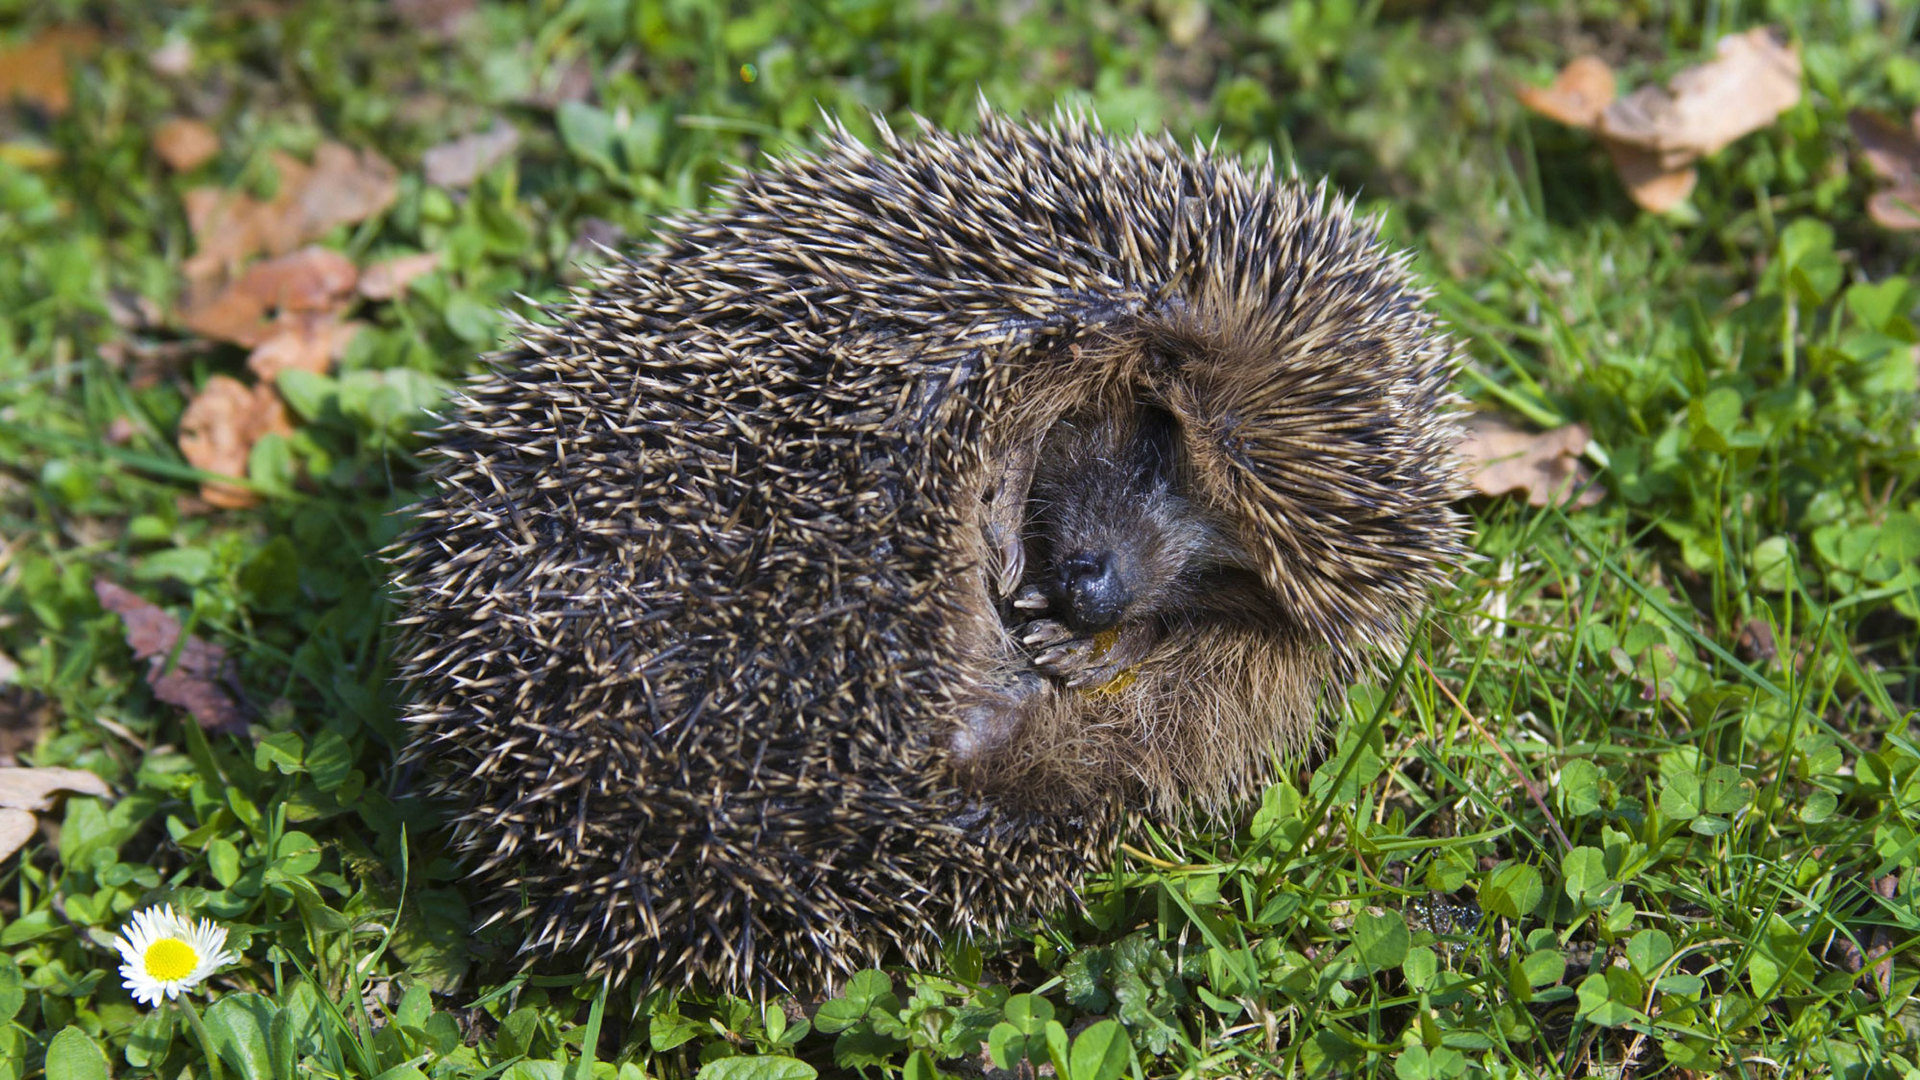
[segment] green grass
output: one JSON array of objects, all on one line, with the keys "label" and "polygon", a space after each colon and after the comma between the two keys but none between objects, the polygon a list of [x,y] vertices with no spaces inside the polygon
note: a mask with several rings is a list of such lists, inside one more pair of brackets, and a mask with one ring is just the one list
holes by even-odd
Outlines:
[{"label": "green grass", "polygon": [[[694,2],[487,4],[451,42],[409,28],[368,0],[287,3],[271,22],[226,6],[0,2],[0,47],[73,22],[102,31],[63,117],[0,107],[0,650],[1,732],[25,731],[21,764],[92,769],[118,797],[69,797],[0,876],[0,1076],[212,1076],[201,1041],[178,1008],[141,1009],[121,987],[109,939],[134,909],[166,900],[223,921],[245,958],[197,1001],[228,1078],[773,1076],[977,1073],[983,1042],[999,1064],[1061,1062],[1073,1079],[1136,1076],[1919,1076],[1920,780],[1920,442],[1916,441],[1920,242],[1870,223],[1848,109],[1903,116],[1920,103],[1915,4],[1564,2],[1212,5],[1196,34],[1194,0],[970,11],[966,5],[740,3],[726,20]],[[1604,501],[1567,515],[1503,500],[1475,503],[1478,556],[1390,681],[1356,689],[1338,738],[1237,819],[1175,829],[1142,820],[1085,902],[1011,941],[954,944],[941,971],[862,976],[810,1018],[733,999],[602,996],[575,976],[514,974],[514,931],[467,932],[474,898],[401,770],[378,551],[417,492],[420,411],[504,330],[496,311],[562,295],[588,227],[643,237],[655,215],[697,204],[730,167],[809,140],[820,108],[869,133],[866,110],[970,127],[976,91],[1008,111],[1084,104],[1115,128],[1166,128],[1257,157],[1273,152],[1362,195],[1417,257],[1472,358],[1461,392],[1541,424],[1586,423]],[[211,375],[244,375],[243,353],[128,314],[173,309],[192,244],[181,194],[202,184],[269,195],[274,149],[305,155],[323,138],[378,150],[403,173],[392,208],[323,240],[359,261],[429,250],[444,262],[400,299],[358,308],[369,324],[330,379],[283,381],[296,422],[248,463],[256,508],[208,512],[173,438],[185,405]],[[1591,137],[1523,114],[1509,89],[1591,49],[1638,86],[1707,56],[1715,36],[1765,22],[1787,28],[1805,56],[1804,97],[1775,124],[1705,161],[1690,204],[1663,218],[1635,211]],[[124,583],[230,654],[251,724],[248,736],[208,735],[150,691],[94,581]],[[520,131],[519,149],[460,195],[427,184],[420,154],[498,118]],[[157,161],[149,134],[179,114],[205,118],[223,139],[219,156],[183,179]],[[584,62],[594,94],[569,105],[530,100],[539,74]],[[192,44],[191,74],[160,76],[146,59],[169,40]]]}]

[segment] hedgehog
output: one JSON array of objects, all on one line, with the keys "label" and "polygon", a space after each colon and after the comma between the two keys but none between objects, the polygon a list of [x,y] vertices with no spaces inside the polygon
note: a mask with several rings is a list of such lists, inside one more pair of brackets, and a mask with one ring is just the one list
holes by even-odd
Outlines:
[{"label": "hedgehog", "polygon": [[432,488],[392,551],[409,748],[453,812],[455,840],[495,897],[488,920],[520,925],[526,963],[582,958],[590,975],[639,986],[810,995],[883,960],[923,965],[954,935],[993,936],[1071,902],[1137,814],[1184,820],[1228,814],[1288,753],[1311,743],[1341,689],[1398,649],[1465,551],[1450,383],[1460,360],[1401,255],[1327,187],[1162,137],[1115,137],[1073,113],[1034,125],[982,109],[977,133],[897,136],[881,121],[871,147],[828,118],[820,146],[736,175],[706,209],[679,216],[518,335],[449,406],[433,442]]}]

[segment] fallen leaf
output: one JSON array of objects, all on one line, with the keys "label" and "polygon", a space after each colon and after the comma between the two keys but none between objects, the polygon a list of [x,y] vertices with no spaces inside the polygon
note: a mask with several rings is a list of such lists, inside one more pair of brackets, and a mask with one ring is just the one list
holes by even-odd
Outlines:
[{"label": "fallen leaf", "polygon": [[1867,208],[1870,219],[1884,228],[1901,231],[1920,229],[1920,109],[1914,112],[1908,125],[1904,126],[1894,119],[1861,110],[1853,110],[1848,117],[1850,131],[1861,145],[1863,159],[1872,173],[1880,179],[1891,181],[1891,185],[1869,196]]},{"label": "fallen leaf", "polygon": [[1862,155],[1871,172],[1879,178],[1899,182],[1910,181],[1920,175],[1920,110],[1915,111],[1908,125],[1901,125],[1897,120],[1856,108],[1848,113],[1848,128],[1862,147]]},{"label": "fallen leaf", "polygon": [[0,862],[4,862],[31,840],[37,830],[37,820],[33,814],[25,810],[0,809]]},{"label": "fallen leaf", "polygon": [[0,808],[34,811],[51,809],[53,792],[61,791],[97,796],[111,796],[111,789],[98,775],[83,769],[51,767],[0,767]]},{"label": "fallen leaf", "polygon": [[1870,218],[1884,228],[1899,231],[1920,229],[1920,184],[1911,184],[1878,192],[1869,197],[1867,207]]},{"label": "fallen leaf", "polygon": [[1637,205],[1651,212],[1663,213],[1681,204],[1689,196],[1697,181],[1697,170],[1690,165],[1674,171],[1663,169],[1654,153],[1645,149],[1603,138],[1603,142],[1619,176]]},{"label": "fallen leaf", "polygon": [[202,122],[186,118],[175,118],[162,123],[153,135],[153,145],[156,152],[171,169],[178,172],[190,171],[214,157],[219,149],[219,138],[211,127]]},{"label": "fallen leaf", "polygon": [[395,15],[421,32],[444,39],[455,37],[472,16],[477,5],[477,0],[389,0],[389,6]]},{"label": "fallen leaf", "polygon": [[104,434],[105,439],[109,445],[124,446],[130,443],[139,430],[138,426],[126,415],[115,416]]},{"label": "fallen leaf", "polygon": [[411,281],[437,268],[441,258],[438,252],[422,252],[388,259],[370,265],[361,273],[358,285],[360,295],[371,300],[389,300],[403,293]]},{"label": "fallen leaf", "polygon": [[1755,617],[1745,623],[1736,642],[1741,658],[1748,662],[1765,666],[1777,658],[1778,650],[1775,638],[1770,626],[1765,620]]},{"label": "fallen leaf", "polygon": [[364,324],[357,322],[341,322],[331,315],[283,318],[276,332],[252,350],[247,361],[249,368],[265,383],[273,383],[281,371],[292,368],[323,375],[341,355]]},{"label": "fallen leaf", "polygon": [[480,175],[512,153],[518,144],[520,136],[516,128],[497,120],[493,127],[487,131],[465,135],[430,149],[423,154],[422,163],[427,182],[436,186],[459,189],[468,186]]},{"label": "fallen leaf", "polygon": [[1548,88],[1521,87],[1517,95],[1528,109],[1566,124],[1597,132],[1636,204],[1655,213],[1670,210],[1686,200],[1698,180],[1692,162],[1769,123],[1799,100],[1800,60],[1795,50],[1776,41],[1767,27],[1724,37],[1716,44],[1716,59],[1680,72],[1663,87],[1649,84],[1617,100],[1614,74],[1602,60],[1583,56],[1567,64]]},{"label": "fallen leaf", "polygon": [[43,32],[21,46],[0,52],[0,101],[16,97],[55,115],[64,114],[71,105],[68,61],[92,54],[99,44],[98,34],[83,28],[54,28]]},{"label": "fallen leaf", "polygon": [[317,149],[308,183],[298,199],[303,239],[314,239],[341,225],[357,223],[380,214],[397,199],[399,174],[393,166],[372,150],[357,151],[338,143],[326,142]]},{"label": "fallen leaf", "polygon": [[[249,387],[228,376],[216,375],[209,379],[205,388],[189,403],[179,422],[178,445],[189,463],[204,471],[237,477],[246,476],[249,451],[268,433],[291,434],[283,403],[271,385]],[[217,481],[206,481],[201,488],[201,496],[213,506],[234,509],[254,505],[258,497],[248,489]]]},{"label": "fallen leaf", "polygon": [[1594,504],[1604,497],[1604,491],[1587,482],[1588,475],[1578,459],[1590,439],[1585,425],[1575,424],[1540,433],[1528,432],[1489,414],[1478,414],[1467,419],[1467,433],[1457,448],[1471,472],[1470,482],[1478,493],[1496,497],[1515,492],[1524,493],[1530,506],[1543,507],[1553,502],[1578,508]]},{"label": "fallen leaf", "polygon": [[[592,92],[596,67],[592,57],[581,54],[563,62],[551,61],[545,69],[535,74],[532,87],[518,99],[521,103],[555,110],[565,102],[585,100]],[[622,63],[602,71],[602,77],[611,77],[626,67]]]},{"label": "fallen leaf", "polygon": [[278,151],[271,155],[280,183],[273,198],[261,201],[246,194],[218,188],[196,188],[182,196],[197,250],[183,267],[190,282],[199,283],[217,279],[255,254],[281,255],[322,236],[337,226],[356,223],[383,211],[398,195],[398,174],[390,164],[371,151],[357,152],[338,143],[323,143],[310,164]]},{"label": "fallen leaf", "polygon": [[147,56],[148,66],[157,74],[173,77],[184,76],[191,71],[194,61],[194,51],[190,41],[182,37],[169,37],[163,44]]},{"label": "fallen leaf", "polygon": [[220,289],[206,282],[189,289],[189,306],[181,314],[181,324],[203,336],[255,348],[283,329],[279,319],[291,313],[334,313],[347,307],[359,273],[347,256],[327,248],[309,247],[250,266],[235,280]]},{"label": "fallen leaf", "polygon": [[1716,44],[1716,59],[1681,71],[1663,87],[1649,84],[1608,105],[1599,119],[1598,130],[1608,138],[1655,153],[1662,171],[1675,171],[1770,123],[1799,100],[1801,67],[1797,51],[1776,41],[1769,29],[1761,26],[1743,34],[1727,35]]},{"label": "fallen leaf", "polygon": [[1523,87],[1518,91],[1519,100],[1530,110],[1567,125],[1582,128],[1592,128],[1606,108],[1616,97],[1616,78],[1610,67],[1596,56],[1580,56],[1569,62],[1547,88]]},{"label": "fallen leaf", "polygon": [[[147,680],[157,699],[185,708],[205,730],[220,732],[244,732],[245,723],[233,699],[220,684],[233,682],[234,673],[223,648],[190,635],[180,644],[181,626],[164,610],[112,582],[96,579],[93,588],[103,608],[120,616],[126,631],[125,638],[137,659],[148,660]],[[178,656],[170,671],[166,667],[178,644]]]}]

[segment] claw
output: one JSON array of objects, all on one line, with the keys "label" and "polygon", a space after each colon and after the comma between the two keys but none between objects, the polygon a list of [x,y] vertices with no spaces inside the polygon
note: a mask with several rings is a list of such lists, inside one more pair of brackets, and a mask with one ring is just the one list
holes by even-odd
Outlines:
[{"label": "claw", "polygon": [[1013,602],[1015,608],[1032,611],[1044,611],[1050,607],[1050,602],[1044,590],[1039,585],[1030,585],[1019,593]]},{"label": "claw", "polygon": [[1075,633],[1063,624],[1053,620],[1038,620],[1028,624],[1025,635],[1021,638],[1022,643],[1031,647],[1042,648],[1056,645],[1073,639]]},{"label": "claw", "polygon": [[1067,679],[1067,686],[1072,689],[1078,689],[1094,686],[1101,686],[1111,681],[1116,674],[1111,665],[1102,664],[1087,669]]},{"label": "claw", "polygon": [[986,539],[995,557],[994,583],[996,594],[1004,597],[1015,590],[1025,572],[1026,554],[1017,527],[1011,527],[997,520],[991,520],[986,528]]}]

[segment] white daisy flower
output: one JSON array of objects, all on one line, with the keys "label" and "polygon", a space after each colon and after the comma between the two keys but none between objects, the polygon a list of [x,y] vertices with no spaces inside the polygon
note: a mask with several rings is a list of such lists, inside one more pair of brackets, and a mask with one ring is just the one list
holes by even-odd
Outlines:
[{"label": "white daisy flower", "polygon": [[150,1006],[178,996],[184,990],[193,988],[219,969],[237,961],[239,957],[224,950],[227,930],[204,918],[195,923],[176,913],[169,904],[136,913],[114,942],[124,959],[119,972],[135,1000]]}]

